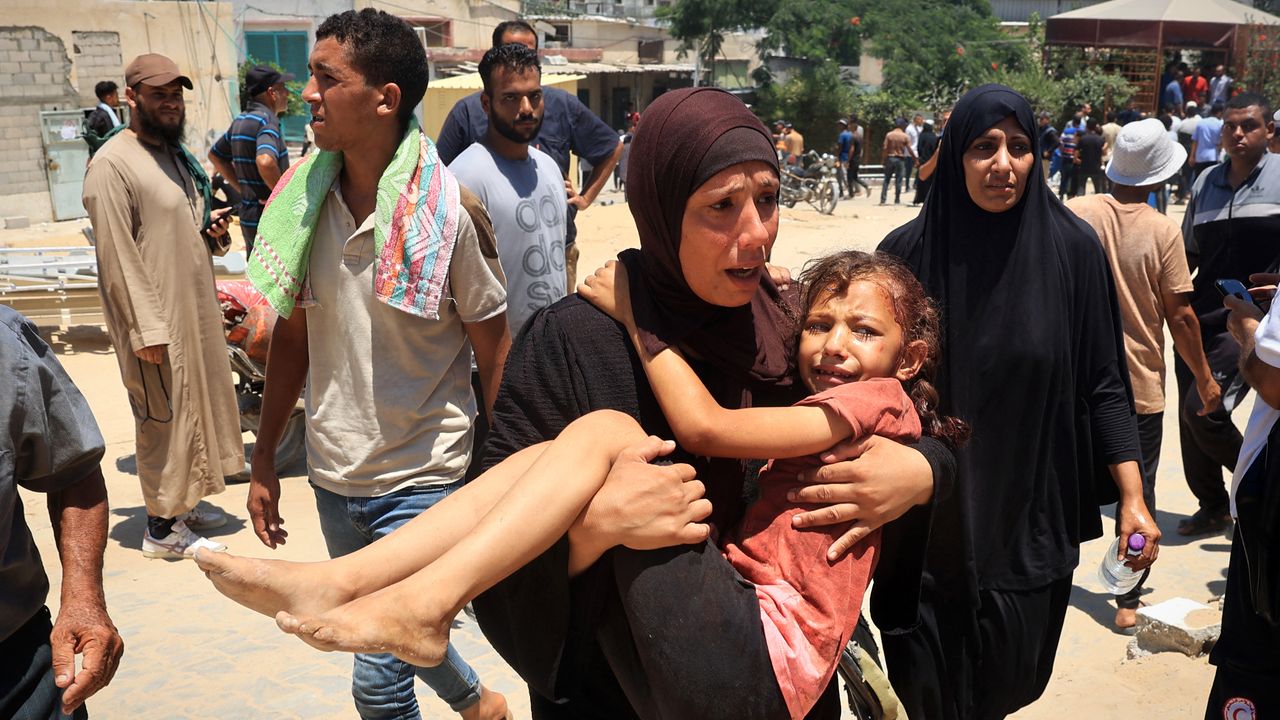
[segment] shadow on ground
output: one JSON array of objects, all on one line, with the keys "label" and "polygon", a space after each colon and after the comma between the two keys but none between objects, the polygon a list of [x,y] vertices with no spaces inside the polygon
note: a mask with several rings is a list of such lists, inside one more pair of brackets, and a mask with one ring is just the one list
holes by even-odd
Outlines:
[{"label": "shadow on ground", "polygon": [[[140,550],[147,519],[146,509],[142,505],[133,507],[118,507],[112,509],[112,515],[123,518],[110,529],[109,537],[125,549]],[[217,505],[227,519],[227,523],[222,527],[200,531],[201,535],[212,538],[232,535],[242,530],[247,526],[247,521]]]},{"label": "shadow on ground", "polygon": [[[244,443],[245,468],[242,472],[226,477],[226,483],[230,485],[248,482],[249,478],[248,470],[253,448],[253,443]],[[304,458],[276,469],[278,476],[282,478],[289,477],[298,477],[306,475],[306,463]],[[115,466],[118,472],[137,477],[137,465],[135,453],[118,457],[115,462]]]},{"label": "shadow on ground", "polygon": [[111,354],[113,349],[110,339],[104,328],[98,325],[74,325],[64,329],[50,328],[46,330],[42,328],[42,334],[56,354],[61,355],[88,354]]}]

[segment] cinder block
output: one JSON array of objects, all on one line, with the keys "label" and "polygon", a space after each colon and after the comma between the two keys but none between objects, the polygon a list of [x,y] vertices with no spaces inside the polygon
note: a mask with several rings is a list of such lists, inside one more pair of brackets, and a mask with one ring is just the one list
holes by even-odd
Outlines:
[{"label": "cinder block", "polygon": [[15,50],[19,49],[18,41],[16,39],[6,36],[0,36],[0,51]]},{"label": "cinder block", "polygon": [[12,216],[3,218],[5,229],[19,229],[29,227],[30,223],[28,216]]},{"label": "cinder block", "polygon": [[19,50],[28,51],[34,51],[39,49],[40,43],[39,41],[29,36],[18,40]]},{"label": "cinder block", "polygon": [[27,73],[33,73],[41,71],[43,66],[41,62],[28,59],[20,62],[20,72]]},{"label": "cinder block", "polygon": [[1210,651],[1221,633],[1222,611],[1185,598],[1175,598],[1138,610],[1136,637],[1129,643],[1128,656],[1132,658],[1158,652],[1172,651],[1195,657]]},{"label": "cinder block", "polygon": [[[25,69],[24,67],[23,71],[15,74],[12,79],[14,83],[21,85],[29,84],[34,82],[34,71]],[[28,64],[24,63],[25,67]]]},{"label": "cinder block", "polygon": [[52,51],[45,49],[30,51],[29,56],[30,60],[36,62],[46,62],[54,59],[54,54]]},{"label": "cinder block", "polygon": [[0,62],[0,76],[11,74],[15,74],[21,71],[21,64],[17,62]]}]

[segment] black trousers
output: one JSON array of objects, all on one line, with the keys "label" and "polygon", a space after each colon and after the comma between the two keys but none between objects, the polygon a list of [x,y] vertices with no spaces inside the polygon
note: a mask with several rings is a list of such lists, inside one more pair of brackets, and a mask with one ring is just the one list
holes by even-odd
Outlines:
[{"label": "black trousers", "polygon": [[[1156,505],[1155,484],[1162,441],[1163,412],[1150,414],[1137,414],[1137,420],[1141,459],[1141,469],[1144,501],[1153,519],[1156,515]],[[1117,607],[1135,609],[1139,607],[1141,591],[1150,572],[1150,568],[1144,571],[1137,585],[1127,593],[1116,597]],[[1116,533],[1119,534],[1118,515]]]},{"label": "black trousers", "polygon": [[1202,511],[1217,514],[1227,512],[1229,502],[1221,469],[1234,470],[1242,442],[1242,435],[1231,420],[1230,411],[1244,399],[1249,389],[1239,376],[1238,363],[1240,350],[1238,345],[1225,329],[1216,332],[1211,328],[1209,332],[1202,332],[1205,351],[1213,376],[1222,388],[1222,406],[1216,411],[1204,416],[1197,415],[1203,407],[1196,389],[1194,376],[1180,357],[1175,356],[1175,374],[1180,398],[1179,413],[1179,429],[1180,449],[1186,480]]},{"label": "black trousers", "polygon": [[[675,720],[772,720],[789,716],[775,677],[761,623],[754,587],[737,573],[713,543],[705,542],[699,545],[648,551],[614,548],[574,582],[568,641],[561,658],[557,692],[568,701],[555,702],[531,692],[534,719],[632,718]],[[840,717],[838,685],[834,678],[807,719],[836,720]]]},{"label": "black trousers", "polygon": [[1063,156],[1060,169],[1060,177],[1059,198],[1063,199],[1074,197],[1076,184],[1077,167],[1074,163],[1072,158]]},{"label": "black trousers", "polygon": [[[1236,532],[1233,538],[1226,584],[1221,635],[1210,656],[1210,662],[1218,667],[1204,714],[1205,720],[1233,720],[1237,718],[1267,718],[1280,717],[1280,633],[1280,627],[1270,624],[1255,612],[1248,584],[1247,563],[1241,532]],[[1235,711],[1253,708],[1253,714]]]},{"label": "black trousers", "polygon": [[857,189],[857,186],[861,186],[862,190],[868,195],[870,195],[870,189],[868,185],[859,178],[860,161],[851,160],[846,163],[846,184],[849,197],[853,197]]},{"label": "black trousers", "polygon": [[937,596],[931,577],[926,576],[920,609],[921,624],[907,633],[881,635],[890,681],[909,717],[933,720],[992,720],[1003,718],[1039,698],[1050,679],[1071,590],[1070,576],[1030,591],[981,590],[978,610],[960,602]]},{"label": "black trousers", "polygon": [[1093,185],[1094,194],[1102,194],[1107,192],[1107,181],[1104,173],[1102,169],[1085,171],[1077,167],[1075,184],[1073,195],[1078,196],[1087,194],[1087,184],[1091,181]]},{"label": "black trousers", "polygon": [[83,705],[69,717],[61,712],[62,690],[55,685],[52,664],[50,637],[52,626],[48,609],[43,607],[35,616],[0,644],[0,717],[9,720],[63,720],[68,717],[80,720],[89,717]]}]

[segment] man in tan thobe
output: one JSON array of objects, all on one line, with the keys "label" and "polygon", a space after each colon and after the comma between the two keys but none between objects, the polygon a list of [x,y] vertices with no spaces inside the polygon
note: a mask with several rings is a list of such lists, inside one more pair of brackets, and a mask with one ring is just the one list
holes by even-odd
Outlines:
[{"label": "man in tan thobe", "polygon": [[198,547],[225,551],[222,545],[197,535],[195,531],[224,525],[227,519],[221,513],[197,506],[201,499],[224,490],[224,476],[242,470],[244,461],[238,410],[215,290],[210,247],[201,231],[207,221],[213,238],[225,237],[228,217],[219,210],[206,219],[203,172],[180,144],[185,117],[183,89],[193,86],[170,59],[150,53],[136,58],[126,70],[126,99],[131,109],[131,124],[105,143],[90,164],[84,183],[84,199],[96,236],[99,282],[106,320],[135,419],[137,467],[149,519],[142,546],[146,557],[189,558]]}]

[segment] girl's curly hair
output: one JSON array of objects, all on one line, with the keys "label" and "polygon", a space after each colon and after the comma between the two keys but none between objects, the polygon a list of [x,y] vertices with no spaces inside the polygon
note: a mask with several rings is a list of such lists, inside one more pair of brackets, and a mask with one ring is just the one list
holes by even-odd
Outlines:
[{"label": "girl's curly hair", "polygon": [[943,440],[956,449],[968,439],[971,431],[967,423],[957,418],[943,415],[938,412],[939,396],[933,383],[941,352],[941,335],[938,309],[910,269],[897,258],[881,252],[842,251],[811,260],[804,268],[799,278],[805,315],[819,302],[845,293],[852,282],[869,281],[882,287],[890,297],[894,316],[904,333],[904,345],[919,340],[926,344],[925,358],[918,373],[903,385],[914,403],[921,422],[923,434]]}]

